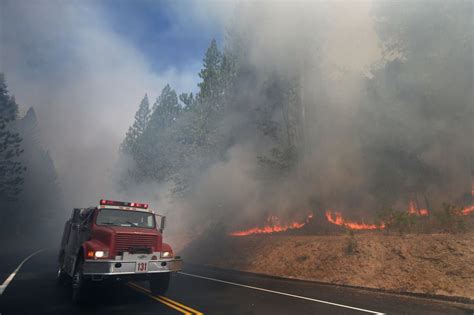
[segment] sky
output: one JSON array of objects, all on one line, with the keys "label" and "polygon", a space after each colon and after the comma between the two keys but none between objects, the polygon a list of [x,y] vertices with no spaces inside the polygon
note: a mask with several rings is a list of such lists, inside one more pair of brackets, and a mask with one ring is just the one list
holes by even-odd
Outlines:
[{"label": "sky", "polygon": [[154,101],[164,86],[168,83],[179,92],[196,92],[199,79],[198,75],[205,51],[212,38],[222,41],[225,21],[230,14],[230,2],[213,1],[195,2],[184,1],[112,0],[93,1],[63,0],[1,0],[0,5],[0,71],[5,73],[10,92],[14,94],[22,113],[32,106],[36,112],[43,145],[50,153],[55,163],[68,206],[87,206],[108,192],[106,187],[110,187],[113,162],[118,155],[119,146],[145,93]]},{"label": "sky", "polygon": [[[221,42],[223,36],[219,21],[211,16],[204,19],[198,12],[183,7],[191,1],[178,1],[160,0],[156,1],[144,0],[132,1],[126,0],[110,1],[102,1],[100,6],[111,29],[140,50],[144,54],[154,71],[162,71],[172,66],[180,70],[184,69],[197,68],[200,64],[211,37]],[[184,13],[186,24],[182,22]]]},{"label": "sky", "polygon": [[[149,0],[134,0],[68,1],[44,0],[31,1],[21,0],[17,1],[5,0],[1,5],[3,16],[1,26],[6,30],[2,42],[6,47],[13,40],[30,52],[22,54],[22,70],[30,75],[60,72],[66,70],[71,60],[78,56],[72,55],[76,38],[72,33],[83,27],[89,28],[85,32],[95,32],[116,38],[129,48],[134,50],[147,65],[150,71],[158,75],[172,71],[193,73],[194,79],[192,83],[185,87],[179,82],[170,82],[179,88],[195,91],[203,56],[210,42],[214,38],[221,42],[223,37],[223,5],[218,2],[205,1],[201,7],[191,1]],[[1,59],[4,71],[9,68],[4,62],[11,62],[12,56],[7,50]],[[82,12],[81,15],[72,17],[75,12]],[[13,22],[13,16],[17,16],[17,23]],[[89,41],[90,48],[94,50],[93,43]],[[22,19],[27,25],[21,25]],[[207,11],[212,9],[214,13]]]}]

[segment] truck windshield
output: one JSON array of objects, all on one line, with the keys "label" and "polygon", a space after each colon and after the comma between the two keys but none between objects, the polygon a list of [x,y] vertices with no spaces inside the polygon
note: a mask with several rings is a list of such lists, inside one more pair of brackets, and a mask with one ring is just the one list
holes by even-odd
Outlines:
[{"label": "truck windshield", "polygon": [[123,210],[107,209],[101,209],[97,217],[96,222],[97,225],[105,225],[114,226],[129,227],[154,228],[155,224],[154,215],[150,213],[138,211]]}]

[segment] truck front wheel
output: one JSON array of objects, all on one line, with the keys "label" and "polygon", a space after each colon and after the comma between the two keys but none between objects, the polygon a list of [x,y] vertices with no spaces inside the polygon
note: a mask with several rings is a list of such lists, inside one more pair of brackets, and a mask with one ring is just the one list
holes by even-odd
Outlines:
[{"label": "truck front wheel", "polygon": [[64,285],[66,282],[67,276],[63,270],[62,268],[63,264],[64,256],[61,256],[59,263],[57,275],[57,284],[60,285]]},{"label": "truck front wheel", "polygon": [[161,274],[156,274],[151,276],[150,282],[150,286],[151,290],[154,295],[160,295],[165,294],[169,286],[170,280],[170,273],[159,273]]},{"label": "truck front wheel", "polygon": [[85,300],[86,290],[86,280],[84,279],[83,272],[83,261],[79,260],[76,265],[76,266],[73,277],[72,278],[72,296],[74,303],[79,304],[80,304]]},{"label": "truck front wheel", "polygon": [[57,284],[60,285],[64,285],[66,282],[67,277],[63,270],[61,266],[59,266],[57,274]]}]

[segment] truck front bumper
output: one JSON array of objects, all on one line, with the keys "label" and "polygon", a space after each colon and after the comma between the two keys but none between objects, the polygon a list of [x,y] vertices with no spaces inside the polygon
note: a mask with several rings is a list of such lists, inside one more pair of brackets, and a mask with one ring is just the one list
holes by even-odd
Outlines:
[{"label": "truck front bumper", "polygon": [[[176,272],[182,270],[182,259],[164,259],[160,260],[149,261],[141,260],[126,261],[122,260],[85,260],[83,267],[83,274],[86,276],[104,276],[127,275],[146,275],[159,273]],[[147,271],[143,272],[136,272],[136,264],[140,262],[148,262]]]}]

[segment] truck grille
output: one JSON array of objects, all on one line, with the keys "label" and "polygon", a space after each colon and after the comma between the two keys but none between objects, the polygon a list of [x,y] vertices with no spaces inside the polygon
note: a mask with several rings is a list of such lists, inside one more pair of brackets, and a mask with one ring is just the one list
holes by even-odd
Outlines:
[{"label": "truck grille", "polygon": [[116,252],[131,252],[135,250],[140,250],[147,249],[151,252],[156,245],[156,235],[148,235],[126,234],[116,234]]}]

